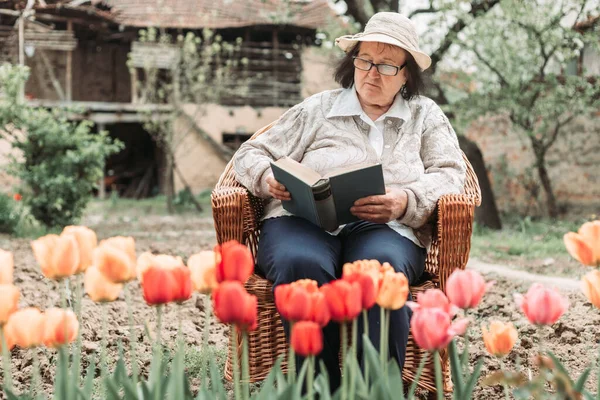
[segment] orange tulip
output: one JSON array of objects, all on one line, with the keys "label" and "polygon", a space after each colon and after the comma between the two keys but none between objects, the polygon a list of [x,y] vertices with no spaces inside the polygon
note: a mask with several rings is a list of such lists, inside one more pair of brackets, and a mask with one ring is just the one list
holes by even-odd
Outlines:
[{"label": "orange tulip", "polygon": [[323,350],[323,336],[321,328],[317,323],[306,321],[301,321],[293,325],[292,329],[290,343],[296,354],[305,357],[317,355]]},{"label": "orange tulip", "polygon": [[553,325],[568,308],[568,300],[555,290],[547,288],[538,283],[534,283],[527,292],[525,296],[519,294],[515,294],[515,298],[516,302],[531,323],[538,325]]},{"label": "orange tulip", "polygon": [[97,267],[93,266],[85,271],[84,282],[85,291],[93,302],[111,302],[117,299],[124,285],[114,283],[101,273]]},{"label": "orange tulip", "polygon": [[489,332],[486,327],[482,325],[482,334],[484,343],[486,348],[489,353],[497,357],[502,357],[509,354],[517,340],[518,334],[512,323],[503,323],[499,321],[492,321],[489,327]]},{"label": "orange tulip", "polygon": [[13,282],[14,260],[13,255],[11,252],[0,249],[0,284],[12,284]]},{"label": "orange tulip", "polygon": [[31,243],[32,248],[36,259],[40,265],[42,272],[47,278],[58,280],[73,275],[77,270],[80,264],[79,246],[76,237],[71,234],[64,233],[59,236],[51,234],[41,237]]},{"label": "orange tulip", "polygon": [[408,296],[409,290],[408,280],[402,272],[387,272],[382,275],[376,301],[379,306],[386,309],[395,310],[399,309],[405,305]]},{"label": "orange tulip", "polygon": [[218,285],[216,278],[215,267],[216,269],[216,255],[214,251],[202,251],[191,256],[188,260],[188,266],[191,272],[191,278],[194,286],[194,290],[200,293],[207,294],[211,293]]},{"label": "orange tulip", "polygon": [[56,348],[74,341],[77,336],[79,328],[79,323],[74,313],[70,310],[65,310],[57,308],[52,308],[47,310],[44,314],[43,342],[46,347]]},{"label": "orange tulip", "polygon": [[24,349],[38,347],[43,343],[44,335],[44,327],[45,319],[44,315],[36,308],[29,307],[17,311],[11,315],[4,329],[7,337],[11,338],[12,343]]},{"label": "orange tulip", "polygon": [[135,243],[133,237],[114,237],[101,241],[97,248],[93,252],[93,265],[97,267],[100,272],[108,279],[114,283],[126,283],[136,278],[136,266]]},{"label": "orange tulip", "polygon": [[275,302],[277,309],[283,318],[292,322],[306,320],[310,315],[311,310],[309,305],[310,295],[308,291],[301,285],[285,284],[276,285],[274,292]]},{"label": "orange tulip", "polygon": [[417,302],[407,302],[407,304],[414,312],[422,308],[438,308],[447,313],[452,317],[459,311],[458,307],[451,303],[445,294],[439,289],[429,289],[424,292],[417,294]]},{"label": "orange tulip", "polygon": [[257,326],[257,300],[256,296],[248,294],[240,281],[224,281],[212,292],[214,312],[219,321],[226,324],[234,324],[243,330],[255,330]]},{"label": "orange tulip", "polygon": [[309,293],[314,293],[319,291],[318,283],[314,280],[310,279],[301,279],[291,283],[291,285],[296,286],[302,287],[304,289]]},{"label": "orange tulip", "polygon": [[361,273],[369,275],[372,279],[375,284],[375,286],[378,290],[382,274],[386,272],[395,272],[389,263],[385,263],[382,265],[379,261],[375,260],[361,260],[351,263],[345,263],[343,267],[342,280],[348,275],[355,273]]},{"label": "orange tulip", "polygon": [[67,226],[63,229],[63,233],[72,234],[76,239],[78,244],[80,261],[75,274],[85,272],[92,263],[92,254],[97,245],[97,237],[94,231],[84,226]]},{"label": "orange tulip", "polygon": [[600,267],[600,219],[592,222],[588,222],[582,225],[578,231],[578,233],[570,232],[564,235],[564,242],[569,254],[584,265]]},{"label": "orange tulip", "polygon": [[585,275],[582,279],[582,289],[586,297],[596,308],[600,308],[600,270],[593,270]]},{"label": "orange tulip", "polygon": [[462,309],[475,308],[480,302],[484,294],[494,283],[493,281],[486,283],[480,273],[472,270],[461,270],[457,269],[449,277],[446,284],[446,294],[451,303]]},{"label": "orange tulip", "polygon": [[216,268],[216,278],[219,283],[228,280],[236,280],[245,283],[253,272],[254,268],[254,260],[251,252],[247,247],[235,241],[228,241],[228,242],[215,246],[215,252],[219,254],[218,262]]},{"label": "orange tulip", "polygon": [[336,280],[332,282],[324,285],[320,289],[324,295],[331,315],[331,319],[338,322],[344,322],[353,320],[359,315],[362,310],[361,295],[361,286],[357,283],[352,283],[342,280]]},{"label": "orange tulip", "polygon": [[450,342],[454,336],[461,335],[465,332],[468,325],[468,319],[461,319],[452,324],[451,321],[451,316],[440,308],[422,308],[414,312],[411,321],[411,331],[415,341],[420,348],[430,351],[444,349]]},{"label": "orange tulip", "polygon": [[20,296],[19,289],[15,286],[11,284],[0,284],[0,326],[3,326],[8,320],[11,314],[13,314],[17,309]]},{"label": "orange tulip", "polygon": [[192,293],[191,271],[181,261],[180,265],[163,267],[159,265],[153,265],[146,269],[142,276],[144,298],[149,305],[155,305],[173,302],[180,303],[189,299]]}]

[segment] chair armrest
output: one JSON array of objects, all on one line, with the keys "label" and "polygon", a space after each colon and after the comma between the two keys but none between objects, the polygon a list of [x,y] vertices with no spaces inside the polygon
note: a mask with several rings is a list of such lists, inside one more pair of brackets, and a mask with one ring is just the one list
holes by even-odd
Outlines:
[{"label": "chair armrest", "polygon": [[246,244],[249,236],[255,237],[258,229],[258,223],[262,214],[262,202],[257,198],[251,195],[246,188],[238,184],[234,186],[218,186],[211,192],[211,199],[215,229],[218,243],[223,243],[230,240],[236,240],[241,243]]},{"label": "chair armrest", "polygon": [[439,199],[437,209],[437,235],[435,239],[438,242],[439,250],[438,260],[439,264],[439,286],[443,291],[445,288],[445,282],[452,272],[457,268],[464,269],[468,261],[471,243],[471,236],[473,228],[474,213],[477,200],[475,197],[463,194],[457,195],[444,195]]}]

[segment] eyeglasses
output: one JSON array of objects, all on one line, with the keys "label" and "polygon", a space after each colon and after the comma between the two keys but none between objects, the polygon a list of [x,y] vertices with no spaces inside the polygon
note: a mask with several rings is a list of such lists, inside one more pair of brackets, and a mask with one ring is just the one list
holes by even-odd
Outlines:
[{"label": "eyeglasses", "polygon": [[397,75],[399,71],[405,67],[406,63],[400,66],[396,66],[387,64],[376,64],[370,61],[357,57],[353,57],[353,63],[356,68],[360,70],[366,71],[370,71],[373,66],[375,66],[379,74],[387,76],[393,76]]}]

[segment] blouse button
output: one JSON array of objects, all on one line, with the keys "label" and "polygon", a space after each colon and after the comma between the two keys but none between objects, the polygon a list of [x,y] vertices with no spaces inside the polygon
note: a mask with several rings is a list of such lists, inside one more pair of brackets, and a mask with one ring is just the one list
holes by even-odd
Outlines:
[{"label": "blouse button", "polygon": [[388,149],[392,146],[388,145],[383,146],[387,149]]}]

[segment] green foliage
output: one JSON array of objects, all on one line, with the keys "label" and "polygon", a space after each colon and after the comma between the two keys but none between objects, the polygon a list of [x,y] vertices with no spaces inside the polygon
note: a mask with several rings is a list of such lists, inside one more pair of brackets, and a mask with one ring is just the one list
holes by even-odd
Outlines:
[{"label": "green foliage", "polygon": [[63,226],[75,223],[81,216],[102,174],[106,157],[122,149],[122,143],[112,140],[105,132],[93,134],[91,121],[72,122],[68,120],[65,112],[25,106],[19,100],[18,89],[27,79],[29,69],[17,66],[3,65],[0,69],[0,82],[2,90],[7,94],[7,98],[0,103],[0,127],[3,131],[3,135],[11,141],[13,149],[17,150],[18,155],[12,157],[8,171],[19,179],[24,202],[34,217],[47,227]]},{"label": "green foliage", "polygon": [[21,219],[22,212],[22,208],[18,202],[10,196],[4,193],[0,193],[0,233],[7,233],[11,234],[16,231]]}]

